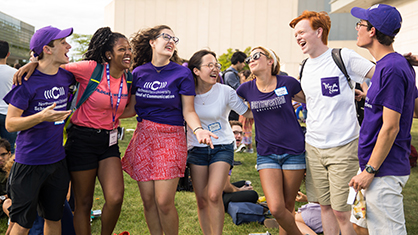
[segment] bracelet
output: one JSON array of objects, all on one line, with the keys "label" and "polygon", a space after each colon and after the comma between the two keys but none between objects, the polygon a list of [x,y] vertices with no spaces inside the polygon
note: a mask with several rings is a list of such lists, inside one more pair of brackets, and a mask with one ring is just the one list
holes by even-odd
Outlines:
[{"label": "bracelet", "polygon": [[200,127],[196,127],[193,131],[193,134],[196,134],[196,131],[200,129],[203,130],[204,130],[203,127],[199,126]]}]

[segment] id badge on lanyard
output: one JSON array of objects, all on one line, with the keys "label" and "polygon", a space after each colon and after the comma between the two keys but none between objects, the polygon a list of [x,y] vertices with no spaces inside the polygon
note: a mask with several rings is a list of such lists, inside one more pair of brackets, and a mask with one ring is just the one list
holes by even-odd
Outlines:
[{"label": "id badge on lanyard", "polygon": [[115,108],[115,111],[113,111],[113,96],[111,91],[110,80],[109,64],[107,64],[106,67],[107,83],[108,81],[109,93],[111,106],[112,112],[112,120],[113,128],[109,135],[109,146],[111,146],[115,144],[117,144],[118,129],[114,127],[116,126],[115,125],[117,110],[119,106],[121,98],[123,87],[123,76],[121,79],[120,87],[119,89],[118,96]]}]

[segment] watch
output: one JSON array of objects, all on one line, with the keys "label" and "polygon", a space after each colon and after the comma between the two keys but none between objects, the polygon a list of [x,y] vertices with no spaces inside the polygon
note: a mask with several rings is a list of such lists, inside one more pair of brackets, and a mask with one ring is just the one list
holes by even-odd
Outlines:
[{"label": "watch", "polygon": [[371,173],[369,174],[374,174],[378,173],[378,170],[377,170],[370,165],[366,165],[365,168],[366,172]]},{"label": "watch", "polygon": [[6,196],[2,195],[3,196],[0,196],[1,203],[2,203],[6,200]]}]

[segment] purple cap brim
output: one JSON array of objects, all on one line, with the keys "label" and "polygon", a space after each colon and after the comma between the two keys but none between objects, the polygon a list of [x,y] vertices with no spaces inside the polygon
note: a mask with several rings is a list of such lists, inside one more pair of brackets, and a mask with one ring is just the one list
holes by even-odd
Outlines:
[{"label": "purple cap brim", "polygon": [[357,7],[353,7],[351,10],[351,14],[355,17],[363,20],[369,20],[368,17],[368,13],[367,15],[368,9],[365,9]]},{"label": "purple cap brim", "polygon": [[67,28],[69,29],[65,29],[59,32],[52,40],[54,40],[68,37],[68,36],[72,35],[73,31],[73,28]]}]

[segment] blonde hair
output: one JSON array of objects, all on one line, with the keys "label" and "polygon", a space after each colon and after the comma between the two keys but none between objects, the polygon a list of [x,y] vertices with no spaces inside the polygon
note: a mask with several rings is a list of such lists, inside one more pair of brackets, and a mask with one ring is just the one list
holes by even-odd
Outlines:
[{"label": "blonde hair", "polygon": [[[250,52],[250,53],[257,49],[261,49],[268,59],[272,59],[275,63],[277,60],[277,64],[273,63],[271,70],[271,75],[275,75],[279,74],[280,70],[280,60],[276,53],[272,50],[261,46],[256,46],[258,47],[254,47]],[[256,77],[255,76],[252,72],[248,79],[251,80],[252,80]]]}]

